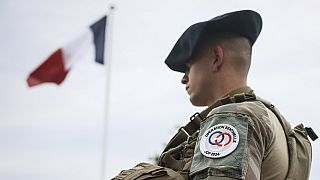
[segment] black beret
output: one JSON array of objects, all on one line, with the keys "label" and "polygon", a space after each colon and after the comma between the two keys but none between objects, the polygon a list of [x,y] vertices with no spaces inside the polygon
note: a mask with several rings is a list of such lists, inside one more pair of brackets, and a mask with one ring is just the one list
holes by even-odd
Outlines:
[{"label": "black beret", "polygon": [[234,33],[244,37],[248,39],[253,46],[260,33],[262,28],[262,19],[260,15],[256,12],[251,10],[242,10],[221,15],[207,21],[201,22],[194,24],[187,29],[181,36],[176,43],[168,56],[165,61],[168,67],[173,70],[184,73],[186,69],[186,64],[194,54],[199,41],[204,35],[208,33],[227,32]]}]

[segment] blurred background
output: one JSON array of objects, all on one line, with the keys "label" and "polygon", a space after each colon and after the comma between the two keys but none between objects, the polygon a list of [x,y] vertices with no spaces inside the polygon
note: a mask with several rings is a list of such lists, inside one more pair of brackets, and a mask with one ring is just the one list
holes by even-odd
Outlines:
[{"label": "blurred background", "polygon": [[[259,12],[263,19],[263,29],[253,49],[253,57],[249,81],[249,85],[261,96],[273,102],[294,126],[300,123],[310,126],[319,134],[320,70],[320,20],[320,2],[313,0],[285,0],[279,1],[229,0],[225,1],[209,0],[164,0],[160,1],[146,0],[119,0],[115,1],[99,0],[0,0],[0,83],[0,180],[74,180],[101,179],[101,170],[103,123],[107,120],[108,125],[106,134],[107,144],[106,179],[110,179],[123,169],[127,169],[141,162],[150,162],[152,157],[160,153],[164,145],[174,134],[177,126],[184,125],[193,113],[202,109],[193,107],[180,81],[182,74],[170,71],[163,62],[178,38],[191,24],[208,19],[227,12],[244,9],[251,9]],[[45,84],[29,89],[25,81],[29,74],[55,50],[76,37],[95,21],[107,13],[110,5],[114,5],[112,47],[111,59],[110,98],[106,97],[106,67],[96,64],[90,56],[75,65],[61,86]],[[313,163],[310,180],[320,179],[319,142],[313,143]]]}]

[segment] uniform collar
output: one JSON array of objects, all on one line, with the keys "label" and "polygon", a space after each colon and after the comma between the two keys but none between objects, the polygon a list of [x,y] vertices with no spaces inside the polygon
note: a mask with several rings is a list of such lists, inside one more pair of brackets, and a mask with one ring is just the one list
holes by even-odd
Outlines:
[{"label": "uniform collar", "polygon": [[203,111],[200,114],[201,117],[204,118],[208,115],[211,110],[222,105],[227,104],[227,103],[223,102],[227,99],[228,100],[237,95],[242,94],[254,94],[252,89],[248,86],[242,86],[244,87],[240,87],[229,92],[216,101],[211,105]]}]

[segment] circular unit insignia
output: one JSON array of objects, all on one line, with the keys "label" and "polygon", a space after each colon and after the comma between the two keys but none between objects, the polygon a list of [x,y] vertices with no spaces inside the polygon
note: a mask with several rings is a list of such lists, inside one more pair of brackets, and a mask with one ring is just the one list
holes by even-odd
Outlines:
[{"label": "circular unit insignia", "polygon": [[234,151],[237,147],[239,142],[239,135],[237,129],[232,126],[228,124],[220,124],[213,126],[206,131],[203,135],[200,141],[200,150],[203,155],[207,157],[214,158],[220,158],[228,155]]}]

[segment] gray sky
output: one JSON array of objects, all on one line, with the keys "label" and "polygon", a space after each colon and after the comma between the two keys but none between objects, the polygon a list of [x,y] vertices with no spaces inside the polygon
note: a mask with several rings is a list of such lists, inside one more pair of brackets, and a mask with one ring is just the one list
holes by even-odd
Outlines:
[{"label": "gray sky", "polygon": [[[109,105],[110,103],[107,139],[107,180],[116,175],[120,170],[129,168],[140,162],[148,162],[150,157],[161,152],[163,145],[174,135],[176,126],[185,124],[193,113],[201,108],[192,107],[183,86],[179,84],[182,75],[169,70],[163,62],[177,39],[187,27],[194,23],[206,20],[226,12],[243,9],[253,9],[260,13],[264,21],[262,32],[254,47],[249,84],[260,95],[277,105],[293,126],[301,122],[311,127],[320,134],[319,117],[320,87],[319,83],[320,71],[319,53],[320,45],[319,1],[272,0],[260,2],[252,0],[230,0],[226,1],[206,0],[164,0],[160,1],[142,0],[131,1],[127,0],[119,0],[112,3],[117,7],[114,13],[112,65]],[[110,1],[72,0],[57,1],[51,0],[0,0],[0,50],[0,79],[1,83],[0,106],[0,180],[28,180],[75,179],[79,180],[96,179],[100,178],[102,131],[102,125],[105,118],[106,91],[106,67],[96,64],[90,56],[76,65],[61,86],[47,84],[29,89],[25,81],[29,73],[57,48],[64,45],[84,31],[88,26],[107,12]],[[320,179],[319,156],[320,145],[317,141],[313,146],[313,166],[311,172],[311,179]]]}]

